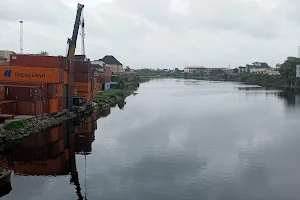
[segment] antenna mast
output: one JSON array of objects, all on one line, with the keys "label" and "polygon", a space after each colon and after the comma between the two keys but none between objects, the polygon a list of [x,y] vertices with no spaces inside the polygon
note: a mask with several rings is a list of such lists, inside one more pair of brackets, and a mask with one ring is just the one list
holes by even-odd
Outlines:
[{"label": "antenna mast", "polygon": [[23,54],[23,21],[20,21],[20,53]]}]

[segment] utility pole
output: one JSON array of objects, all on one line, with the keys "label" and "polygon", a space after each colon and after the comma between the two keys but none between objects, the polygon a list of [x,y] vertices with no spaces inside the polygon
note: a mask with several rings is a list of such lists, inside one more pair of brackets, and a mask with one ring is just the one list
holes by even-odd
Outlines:
[{"label": "utility pole", "polygon": [[20,54],[23,54],[23,21],[20,21]]}]

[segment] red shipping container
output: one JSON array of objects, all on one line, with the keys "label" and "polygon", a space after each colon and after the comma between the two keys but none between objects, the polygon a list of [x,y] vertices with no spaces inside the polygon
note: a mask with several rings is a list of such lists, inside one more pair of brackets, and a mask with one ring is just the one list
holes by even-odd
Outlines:
[{"label": "red shipping container", "polygon": [[74,81],[77,82],[87,82],[91,80],[91,74],[89,73],[75,73],[74,76]]},{"label": "red shipping container", "polygon": [[95,76],[97,80],[98,83],[105,83],[105,74],[97,74],[99,75]]},{"label": "red shipping container", "polygon": [[63,109],[67,109],[67,104],[68,98],[64,97],[63,98]]},{"label": "red shipping container", "polygon": [[47,83],[32,83],[24,82],[20,83],[16,82],[1,82],[0,80],[0,84],[2,85],[9,86],[20,86],[20,84],[23,86],[36,86],[40,87],[42,95],[41,94],[42,98],[46,98],[48,95],[48,90]]},{"label": "red shipping container", "polygon": [[23,115],[38,115],[43,114],[43,102],[41,101],[27,102],[29,101],[18,101],[18,114]]},{"label": "red shipping container", "polygon": [[42,96],[42,92],[39,86],[25,86],[19,85],[21,86],[6,86],[5,89],[5,99],[8,100],[13,100],[28,101],[32,101],[41,100]]},{"label": "red shipping container", "polygon": [[91,71],[91,70],[90,66],[89,61],[74,61],[74,69],[75,73],[90,73]]},{"label": "red shipping container", "polygon": [[59,73],[59,77],[60,83],[63,83],[64,81],[64,70],[60,70]]},{"label": "red shipping container", "polygon": [[49,100],[48,99],[44,99],[42,100],[43,104],[43,113],[49,113]]},{"label": "red shipping container", "polygon": [[17,105],[17,101],[9,100],[3,100],[5,101],[0,101],[0,114],[12,114],[16,115],[18,110]]},{"label": "red shipping container", "polygon": [[74,86],[68,85],[68,97],[73,97],[74,95]]},{"label": "red shipping container", "polygon": [[72,73],[73,74],[69,74],[68,77],[68,81],[69,83],[67,84],[73,86],[74,84],[74,74]]},{"label": "red shipping container", "polygon": [[47,97],[50,98],[54,98],[58,97],[58,84],[48,84],[48,93]]},{"label": "red shipping container", "polygon": [[63,97],[58,97],[58,110],[61,111],[63,110]]},{"label": "red shipping container", "polygon": [[16,66],[16,65],[29,67],[48,68],[56,68],[64,70],[68,70],[67,65],[67,58],[63,57],[53,56],[51,56],[31,55],[21,54],[10,55],[10,65],[12,66]]},{"label": "red shipping container", "polygon": [[74,60],[70,60],[69,63],[69,69],[68,70],[70,74],[74,74],[75,70],[74,69]]}]

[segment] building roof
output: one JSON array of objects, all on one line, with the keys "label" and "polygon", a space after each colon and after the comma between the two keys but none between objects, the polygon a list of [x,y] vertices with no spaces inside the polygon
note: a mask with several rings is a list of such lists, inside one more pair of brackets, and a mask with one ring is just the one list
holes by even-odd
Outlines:
[{"label": "building roof", "polygon": [[101,65],[97,64],[91,64],[90,67],[95,69],[98,68],[103,68]]},{"label": "building roof", "polygon": [[185,67],[185,69],[207,69],[205,67],[201,66],[187,66],[189,67]]},{"label": "building roof", "polygon": [[103,62],[109,65],[122,65],[114,56],[110,55],[106,55],[105,57],[101,59]]},{"label": "building roof", "polygon": [[79,61],[87,61],[87,57],[84,55],[75,55],[74,58],[74,60]]}]

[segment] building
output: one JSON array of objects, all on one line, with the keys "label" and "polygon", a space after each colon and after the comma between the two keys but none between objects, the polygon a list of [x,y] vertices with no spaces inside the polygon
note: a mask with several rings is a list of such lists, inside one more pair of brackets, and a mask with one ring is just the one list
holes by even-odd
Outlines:
[{"label": "building", "polygon": [[273,68],[252,68],[251,70],[250,68],[250,73],[258,74],[262,74],[271,75],[271,76],[276,75],[276,76],[280,75],[279,71]]},{"label": "building", "polygon": [[198,73],[202,71],[206,71],[207,68],[206,68],[202,66],[189,66],[184,68],[184,73]]},{"label": "building", "polygon": [[111,73],[110,66],[104,62],[103,63],[102,59],[99,60],[91,61],[91,68],[95,69],[95,73],[96,72],[104,73],[103,72]]},{"label": "building", "polygon": [[296,65],[296,77],[300,77],[300,65]]},{"label": "building", "polygon": [[247,73],[247,67],[239,66],[238,69],[238,73]]},{"label": "building", "polygon": [[15,52],[11,51],[4,50],[0,50],[0,66],[10,65],[10,56],[11,54],[15,54]]},{"label": "building", "polygon": [[108,65],[109,65],[110,69],[113,74],[116,74],[120,72],[124,72],[123,66],[122,63],[119,62],[114,56],[110,55],[106,55],[105,57],[99,60],[100,61],[102,61]]}]

